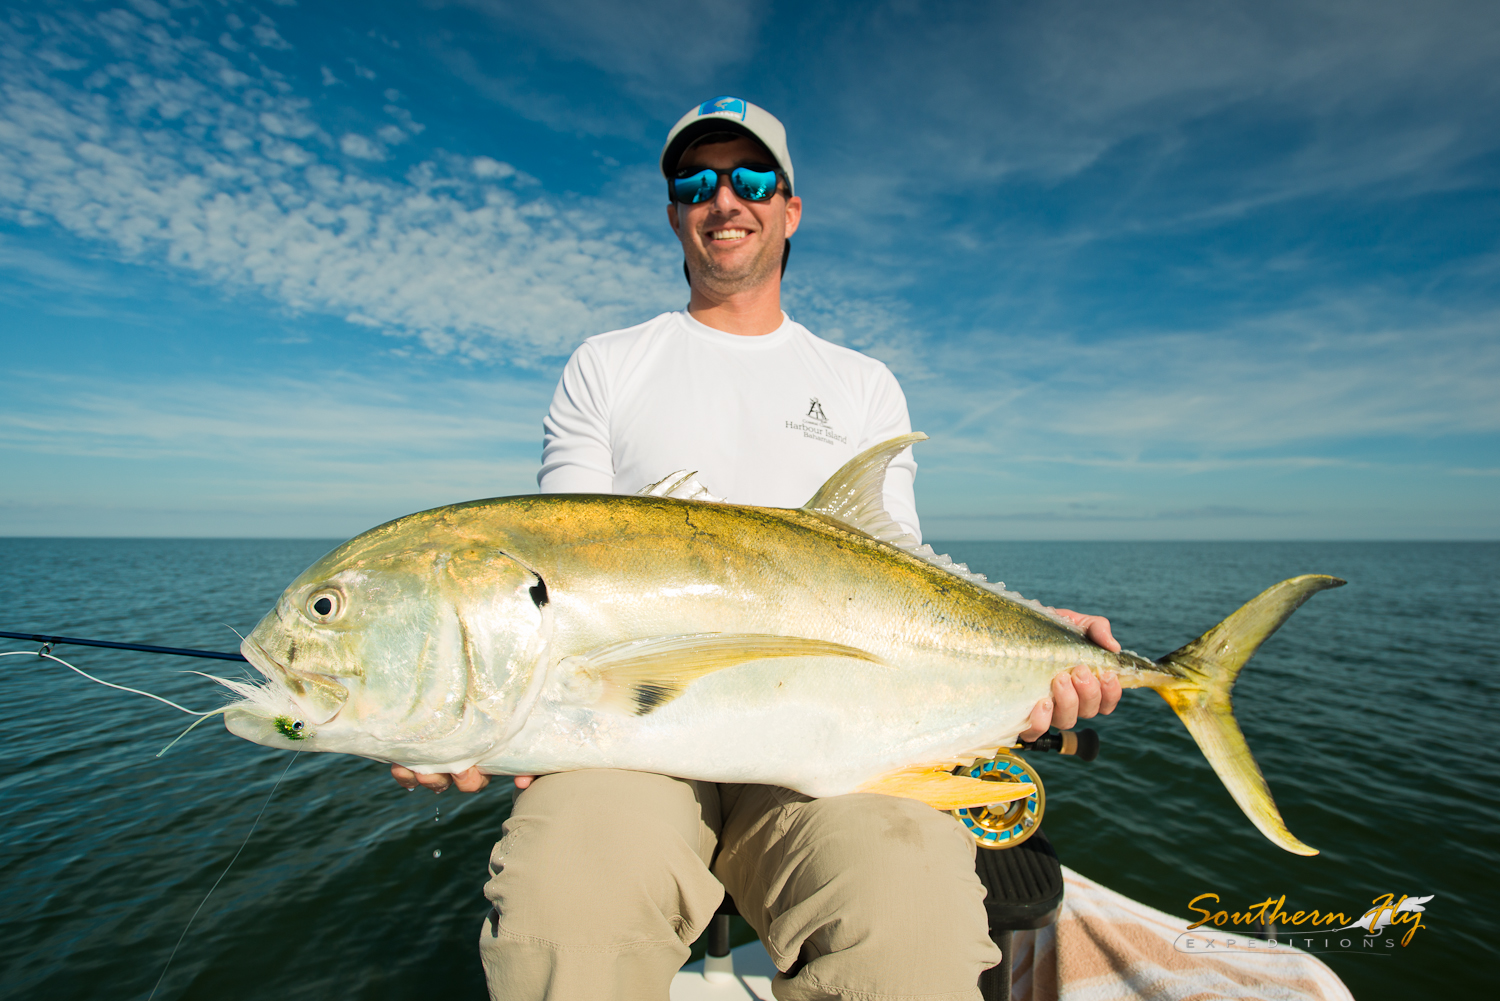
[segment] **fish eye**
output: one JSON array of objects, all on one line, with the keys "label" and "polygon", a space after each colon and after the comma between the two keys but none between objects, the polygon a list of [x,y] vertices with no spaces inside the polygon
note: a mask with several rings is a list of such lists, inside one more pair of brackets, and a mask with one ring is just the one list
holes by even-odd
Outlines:
[{"label": "fish eye", "polygon": [[329,589],[316,592],[310,596],[306,603],[307,614],[316,621],[323,622],[329,622],[337,618],[342,613],[344,602],[342,594],[338,591]]}]

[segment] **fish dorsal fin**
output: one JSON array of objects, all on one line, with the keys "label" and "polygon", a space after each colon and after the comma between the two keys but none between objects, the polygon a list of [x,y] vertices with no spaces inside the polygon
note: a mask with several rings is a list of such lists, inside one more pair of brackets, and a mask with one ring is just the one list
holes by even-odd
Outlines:
[{"label": "fish dorsal fin", "polygon": [[700,483],[696,480],[696,471],[678,470],[658,481],[644,487],[636,493],[641,496],[651,496],[719,503],[724,503],[725,499],[712,494]]},{"label": "fish dorsal fin", "polygon": [[868,448],[842,466],[802,508],[807,511],[830,518],[882,541],[905,549],[918,547],[919,542],[903,529],[885,509],[884,486],[888,466],[895,456],[917,442],[927,440],[927,435],[917,432],[896,437]]},{"label": "fish dorsal fin", "polygon": [[1076,633],[1082,632],[1078,626],[1037,601],[1007,590],[1002,582],[990,582],[982,575],[921,543],[898,525],[884,507],[884,482],[889,463],[904,449],[929,437],[921,433],[912,433],[893,438],[867,449],[841,467],[802,509],[856,529],[956,576],[1034,610]]},{"label": "fish dorsal fin", "polygon": [[610,644],[581,655],[566,657],[560,664],[570,698],[643,716],[681,695],[693,681],[722,669],[757,660],[792,657],[844,657],[883,666],[884,660],[866,651],[830,641],[766,634],[701,633],[648,637]]}]

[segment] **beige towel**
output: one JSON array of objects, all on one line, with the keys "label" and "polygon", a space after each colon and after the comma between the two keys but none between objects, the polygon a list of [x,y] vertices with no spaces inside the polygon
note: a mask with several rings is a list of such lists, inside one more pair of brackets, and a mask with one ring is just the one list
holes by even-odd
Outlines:
[{"label": "beige towel", "polygon": [[1350,992],[1327,965],[1310,955],[1280,943],[1273,952],[1205,954],[1182,952],[1175,946],[1189,922],[1128,898],[1064,867],[1065,897],[1057,923],[1035,932],[1017,932],[1013,942],[1013,1000],[1020,1001],[1207,1001],[1211,999],[1247,999],[1285,1001],[1354,1001]]}]

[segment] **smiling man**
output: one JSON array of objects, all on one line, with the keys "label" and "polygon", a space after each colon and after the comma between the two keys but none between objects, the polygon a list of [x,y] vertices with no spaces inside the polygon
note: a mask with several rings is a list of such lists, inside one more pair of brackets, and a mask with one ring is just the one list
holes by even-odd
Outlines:
[{"label": "smiling man", "polygon": [[[481,934],[481,951],[492,999],[661,999],[727,889],[782,971],[772,987],[778,999],[978,998],[978,974],[1001,959],[989,937],[971,839],[952,817],[912,800],[866,793],[820,799],[769,786],[713,784],[629,771],[588,770],[518,778],[516,804],[493,854],[486,894],[494,906]],[[721,98],[692,109],[670,132],[660,160],[669,190],[668,219],[681,244],[691,296],[687,309],[587,339],[568,361],[547,417],[540,485],[543,492],[634,493],[677,469],[694,469],[705,487],[740,504],[799,507],[847,460],[871,445],[910,431],[905,397],[891,372],[878,361],[815,336],[780,309],[781,279],[802,214],[783,125],[765,110],[737,98]],[[1030,718],[1035,733],[1113,708],[1120,695],[1119,682],[1080,670],[1060,678]],[[916,465],[908,451],[891,464],[885,487],[886,510],[914,536],[920,536],[913,487]],[[1104,645],[1117,649],[1104,619],[1067,612]],[[449,776],[417,775],[397,766],[397,781],[445,789]],[[450,778],[467,792],[484,786],[485,778],[474,771]]]}]

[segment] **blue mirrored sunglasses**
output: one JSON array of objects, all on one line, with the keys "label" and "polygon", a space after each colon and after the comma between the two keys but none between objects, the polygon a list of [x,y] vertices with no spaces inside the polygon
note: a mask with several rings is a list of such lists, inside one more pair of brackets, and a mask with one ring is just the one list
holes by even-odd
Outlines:
[{"label": "blue mirrored sunglasses", "polygon": [[673,178],[669,183],[670,197],[680,204],[695,204],[712,199],[717,188],[719,178],[727,172],[733,192],[746,201],[761,202],[770,200],[777,192],[779,173],[775,168],[756,165],[736,167],[726,171],[704,168]]}]

